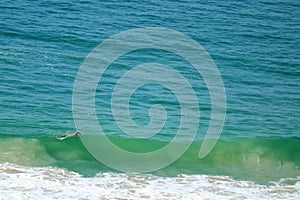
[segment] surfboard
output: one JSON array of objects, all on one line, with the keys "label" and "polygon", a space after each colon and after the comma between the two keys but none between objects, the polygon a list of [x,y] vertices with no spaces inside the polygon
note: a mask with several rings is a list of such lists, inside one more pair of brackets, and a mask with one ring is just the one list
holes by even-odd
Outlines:
[{"label": "surfboard", "polygon": [[56,137],[56,139],[61,140],[63,140],[67,138],[66,136],[61,136],[63,137]]}]

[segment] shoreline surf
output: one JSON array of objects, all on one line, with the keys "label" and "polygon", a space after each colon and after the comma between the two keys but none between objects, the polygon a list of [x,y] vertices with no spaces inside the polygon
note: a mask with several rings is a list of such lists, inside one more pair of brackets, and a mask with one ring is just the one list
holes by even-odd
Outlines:
[{"label": "shoreline surf", "polygon": [[175,177],[162,177],[146,174],[133,174],[115,173],[111,172],[107,173],[100,173],[93,177],[84,177],[80,174],[62,169],[50,167],[27,167],[5,163],[0,165],[0,191],[5,199],[20,197],[27,199],[38,199],[43,198],[54,199],[52,198],[75,199],[83,198],[90,199],[117,199],[121,198],[150,199],[159,199],[163,198],[172,199],[214,199],[218,198],[227,199],[287,199],[297,199],[300,192],[300,177],[293,179],[281,179],[276,182],[272,182],[272,185],[262,185],[249,181],[235,180],[227,176],[197,175],[179,175]]}]

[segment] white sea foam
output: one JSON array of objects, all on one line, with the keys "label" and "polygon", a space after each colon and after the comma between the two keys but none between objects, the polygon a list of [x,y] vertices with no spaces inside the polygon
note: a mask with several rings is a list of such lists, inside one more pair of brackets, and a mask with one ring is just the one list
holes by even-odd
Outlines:
[{"label": "white sea foam", "polygon": [[0,199],[83,199],[299,199],[300,195],[300,177],[297,179],[284,179],[269,186],[256,184],[252,182],[235,180],[229,177],[223,176],[195,175],[183,175],[176,177],[160,177],[151,175],[139,174],[107,173],[102,173],[95,177],[89,178],[83,177],[79,174],[62,169],[50,167],[26,167],[14,165],[6,163],[0,165]]}]

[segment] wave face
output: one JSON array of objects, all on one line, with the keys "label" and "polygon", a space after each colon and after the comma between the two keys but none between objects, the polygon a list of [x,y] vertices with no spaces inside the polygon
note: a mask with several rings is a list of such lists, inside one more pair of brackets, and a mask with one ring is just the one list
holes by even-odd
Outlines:
[{"label": "wave face", "polygon": [[[207,157],[200,159],[197,157],[201,141],[194,142],[189,149],[176,161],[166,168],[154,172],[151,174],[162,176],[177,176],[181,174],[205,174],[230,176],[237,179],[254,181],[260,183],[268,184],[271,181],[277,181],[282,178],[296,178],[299,174],[300,161],[298,155],[300,151],[299,138],[291,138],[287,139],[277,138],[242,138],[228,141],[219,141],[217,145]],[[72,138],[61,141],[52,136],[44,136],[36,137],[35,135],[24,137],[14,135],[10,136],[5,135],[1,135],[0,156],[0,162],[4,163],[8,162],[20,165],[40,167],[45,166],[57,167],[67,169],[81,174],[86,177],[92,177],[101,172],[115,171],[98,162],[86,149],[79,138]],[[149,152],[158,149],[167,144],[167,142],[152,140],[131,139],[114,136],[108,138],[114,143],[131,152]]]}]

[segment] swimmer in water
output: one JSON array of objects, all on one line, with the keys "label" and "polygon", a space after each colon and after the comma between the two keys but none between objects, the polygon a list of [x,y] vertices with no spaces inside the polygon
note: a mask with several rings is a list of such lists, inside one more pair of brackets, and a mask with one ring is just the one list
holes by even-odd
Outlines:
[{"label": "swimmer in water", "polygon": [[60,140],[66,139],[72,137],[77,137],[77,136],[82,134],[78,131],[74,132],[76,133],[71,134],[67,134],[59,138],[56,138]]},{"label": "swimmer in water", "polygon": [[65,136],[66,138],[73,137],[78,137],[76,136],[81,135],[79,131],[74,132],[76,133],[70,134],[66,134]]}]

